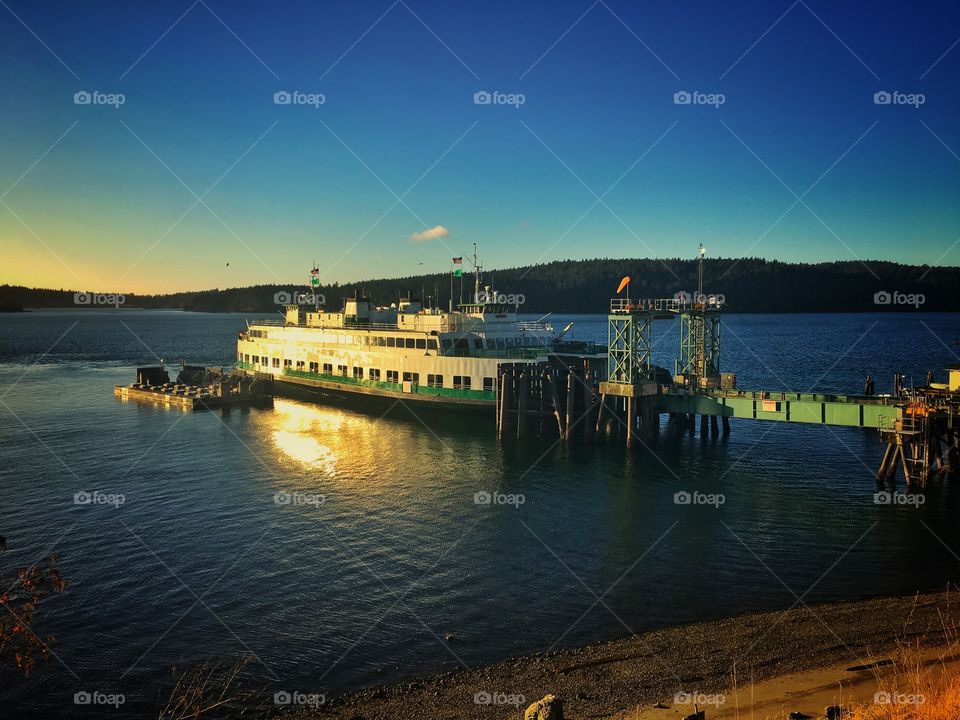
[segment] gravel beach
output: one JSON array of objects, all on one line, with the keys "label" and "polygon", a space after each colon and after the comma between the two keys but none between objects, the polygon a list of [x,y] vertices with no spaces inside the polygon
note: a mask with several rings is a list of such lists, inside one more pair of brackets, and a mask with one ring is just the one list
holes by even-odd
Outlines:
[{"label": "gravel beach", "polygon": [[914,642],[930,648],[955,642],[960,596],[954,591],[809,606],[799,604],[791,610],[743,615],[728,619],[675,627],[575,649],[521,657],[483,667],[427,677],[392,686],[371,689],[334,698],[319,708],[300,707],[293,716],[300,718],[318,717],[357,720],[425,720],[521,717],[527,705],[551,693],[563,699],[567,720],[617,717],[625,710],[672,703],[677,693],[719,693],[733,686],[735,678],[740,684],[841,663],[856,666],[887,658],[900,642]]}]

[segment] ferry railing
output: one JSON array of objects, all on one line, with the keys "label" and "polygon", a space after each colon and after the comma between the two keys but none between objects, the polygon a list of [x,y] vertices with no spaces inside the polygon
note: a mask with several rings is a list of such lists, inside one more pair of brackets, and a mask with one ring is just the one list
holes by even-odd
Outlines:
[{"label": "ferry railing", "polygon": [[548,332],[553,330],[553,324],[536,321],[518,321],[516,325],[518,329],[526,331],[543,331]]},{"label": "ferry railing", "polygon": [[[296,323],[291,323],[282,318],[266,318],[249,321],[250,326],[286,327],[306,327],[329,330],[336,330],[340,329],[403,332],[429,332],[434,331],[442,333],[472,332],[483,329],[483,323],[471,320],[462,322],[428,322],[417,318],[414,322],[405,324],[383,323],[351,322],[309,325],[304,321]],[[553,332],[553,324],[534,321],[517,321],[516,326],[519,330],[539,332]]]}]

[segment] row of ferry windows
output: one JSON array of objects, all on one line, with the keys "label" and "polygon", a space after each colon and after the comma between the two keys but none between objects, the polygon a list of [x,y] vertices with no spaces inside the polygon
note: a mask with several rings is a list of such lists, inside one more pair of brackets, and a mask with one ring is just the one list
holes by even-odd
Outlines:
[{"label": "row of ferry windows", "polygon": [[[527,347],[534,347],[543,346],[544,343],[536,337],[526,336],[521,337],[493,338],[472,338],[473,349],[478,350],[489,349],[487,350]],[[470,345],[468,340],[464,338],[453,339],[445,337],[442,341],[442,346],[444,350],[449,350],[455,347],[459,349],[469,349]]]},{"label": "row of ferry windows", "polygon": [[[291,359],[286,359],[282,361],[284,368],[300,371],[306,370],[311,373],[348,377],[348,365],[337,365],[335,374],[333,363],[325,363],[297,361],[295,367]],[[237,358],[246,363],[261,364],[278,368],[282,367],[280,358],[270,358],[244,354],[241,360],[239,353]],[[453,389],[472,389],[472,380],[470,376],[461,376],[453,375]],[[440,374],[427,374],[427,387],[444,387],[444,376]],[[420,374],[415,372],[402,372],[402,381],[420,384]],[[385,370],[385,378],[387,382],[399,383],[401,375],[397,370]],[[367,379],[377,381],[382,379],[381,370],[376,368],[368,368],[367,373]],[[483,377],[483,391],[494,391],[494,377]],[[353,366],[352,371],[352,378],[360,380],[364,379],[364,371],[363,367]]]},{"label": "row of ferry windows", "polygon": [[[320,338],[322,342],[332,342],[342,344],[356,344],[379,347],[430,350],[438,350],[437,338],[419,338],[386,336],[344,335],[331,334]],[[472,338],[472,345],[475,350],[489,350],[522,347],[540,346],[544,344],[538,337],[522,336],[523,337],[491,338]],[[444,350],[459,349],[469,349],[470,341],[465,338],[445,338],[440,342]],[[250,329],[250,337],[267,337],[266,331]]]}]

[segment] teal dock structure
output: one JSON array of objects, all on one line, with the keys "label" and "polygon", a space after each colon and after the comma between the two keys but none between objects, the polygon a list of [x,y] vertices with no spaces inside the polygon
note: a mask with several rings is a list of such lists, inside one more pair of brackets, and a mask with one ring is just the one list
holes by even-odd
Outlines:
[{"label": "teal dock structure", "polygon": [[[736,389],[736,374],[720,372],[720,321],[722,300],[699,293],[691,298],[631,300],[612,298],[608,318],[608,376],[598,384],[600,398],[597,431],[604,420],[618,420],[626,432],[626,445],[632,447],[640,431],[649,437],[659,432],[659,415],[668,413],[676,425],[694,433],[696,416],[700,416],[700,434],[717,433],[720,419],[727,434],[730,418],[794,424],[800,423],[876,430],[887,447],[876,475],[878,483],[893,482],[901,469],[907,485],[923,486],[934,475],[957,471],[960,433],[960,368],[949,368],[949,382],[884,396]],[[681,323],[680,346],[673,376],[664,382],[664,370],[651,362],[653,323],[662,319],[677,319]]]},{"label": "teal dock structure", "polygon": [[[562,440],[625,437],[626,447],[645,446],[660,432],[661,417],[666,413],[674,430],[695,433],[698,415],[701,437],[730,433],[730,419],[856,428],[877,432],[886,449],[876,476],[878,486],[893,485],[901,472],[907,486],[924,486],[933,476],[956,472],[960,461],[960,367],[948,369],[949,382],[878,396],[737,388],[736,373],[721,372],[720,353],[722,298],[698,293],[690,297],[680,293],[675,298],[634,300],[614,297],[609,304],[607,353],[553,355],[535,364],[500,366],[497,387],[497,433],[500,440],[514,434],[521,439],[534,425],[540,434],[559,436]],[[680,343],[672,372],[653,363],[652,353],[655,324],[667,320],[680,322]]]}]

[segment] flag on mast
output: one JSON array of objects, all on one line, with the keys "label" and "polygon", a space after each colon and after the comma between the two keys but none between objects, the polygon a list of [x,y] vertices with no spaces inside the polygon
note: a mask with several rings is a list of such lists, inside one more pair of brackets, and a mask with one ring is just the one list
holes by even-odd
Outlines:
[{"label": "flag on mast", "polygon": [[462,256],[458,257],[456,257],[452,258],[452,260],[453,264],[458,265],[462,264]]}]

